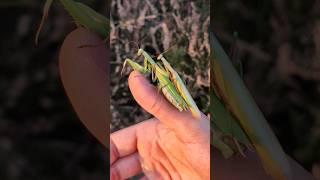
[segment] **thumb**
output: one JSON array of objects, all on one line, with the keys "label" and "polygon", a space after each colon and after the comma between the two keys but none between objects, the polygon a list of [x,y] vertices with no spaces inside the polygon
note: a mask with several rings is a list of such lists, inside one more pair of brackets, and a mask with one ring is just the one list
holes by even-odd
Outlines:
[{"label": "thumb", "polygon": [[[194,131],[194,133],[199,133],[199,131],[203,131],[204,125],[206,129],[210,130],[209,122],[206,118],[206,116],[202,114],[202,120],[198,121],[199,120],[194,119],[190,112],[185,111],[181,112],[176,108],[163,96],[161,92],[152,85],[137,71],[133,71],[129,77],[129,87],[134,98],[140,106],[153,115],[169,128],[172,129],[179,134],[186,135],[192,135]],[[203,125],[203,119],[208,122]]]}]

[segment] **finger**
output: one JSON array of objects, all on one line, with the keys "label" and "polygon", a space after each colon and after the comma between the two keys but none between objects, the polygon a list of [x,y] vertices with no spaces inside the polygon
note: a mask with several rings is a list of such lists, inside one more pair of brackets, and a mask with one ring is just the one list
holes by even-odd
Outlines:
[{"label": "finger", "polygon": [[[131,92],[138,103],[147,111],[152,114],[163,123],[167,126],[180,134],[190,134],[190,132],[197,133],[204,130],[201,128],[205,128],[209,131],[208,127],[208,122],[200,122],[195,120],[192,116],[190,112],[181,112],[166,100],[164,96],[153,86],[137,71],[133,71],[129,77],[129,85]],[[202,114],[200,121],[207,118]]]},{"label": "finger", "polygon": [[115,132],[110,135],[110,165],[114,163],[116,160],[120,158],[131,154],[137,151],[137,132],[139,131],[143,131],[146,129],[150,128],[150,126],[154,125],[155,121],[155,119],[151,119],[146,121],[145,121],[132,126],[128,127]]},{"label": "finger", "polygon": [[142,169],[140,165],[139,157],[138,153],[135,153],[128,156],[122,158],[115,162],[110,168],[110,177],[112,180],[125,179],[129,178],[138,174],[142,172]]},{"label": "finger", "polygon": [[130,127],[123,129],[120,130],[111,134],[110,137],[110,165],[113,164],[116,160],[120,158],[128,155],[134,153],[137,149],[136,145],[137,143],[136,130],[137,126],[130,126]]}]

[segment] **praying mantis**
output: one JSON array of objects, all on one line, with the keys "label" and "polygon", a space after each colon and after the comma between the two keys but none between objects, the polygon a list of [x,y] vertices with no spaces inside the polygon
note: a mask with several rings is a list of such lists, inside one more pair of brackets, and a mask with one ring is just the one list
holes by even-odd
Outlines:
[{"label": "praying mantis", "polygon": [[129,64],[134,70],[138,71],[143,74],[147,73],[151,73],[152,79],[153,82],[157,81],[158,82],[157,86],[159,90],[161,90],[163,94],[169,102],[177,108],[180,112],[189,110],[195,119],[200,119],[201,115],[200,111],[197,106],[179,75],[171,66],[161,53],[157,58],[158,62],[155,62],[147,52],[140,48],[138,51],[137,56],[144,56],[144,67],[135,62],[130,59],[126,59],[123,64],[123,68],[121,72],[121,75],[126,64]]}]

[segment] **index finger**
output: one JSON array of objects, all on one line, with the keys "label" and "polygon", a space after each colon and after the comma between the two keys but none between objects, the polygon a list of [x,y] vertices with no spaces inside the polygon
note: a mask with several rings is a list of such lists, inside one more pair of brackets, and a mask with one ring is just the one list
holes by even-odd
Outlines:
[{"label": "index finger", "polygon": [[138,142],[137,132],[142,131],[149,128],[155,124],[157,120],[153,118],[142,122],[137,124],[120,130],[115,132],[110,135],[110,165],[111,165],[116,161],[121,158],[125,156],[127,156],[137,152],[137,140]]}]

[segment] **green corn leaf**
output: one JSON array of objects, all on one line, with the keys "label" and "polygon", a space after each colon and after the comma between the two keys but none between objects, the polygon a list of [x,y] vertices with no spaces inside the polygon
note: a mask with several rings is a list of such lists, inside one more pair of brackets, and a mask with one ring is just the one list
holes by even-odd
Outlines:
[{"label": "green corn leaf", "polygon": [[[210,32],[210,44],[212,52],[211,55],[211,67],[213,71],[214,86],[215,90],[221,98],[225,106],[235,117],[237,121],[245,132],[261,159],[266,172],[276,179],[291,179],[291,172],[289,163],[287,157],[264,117],[262,113],[257,106],[235,69],[230,60],[217,40],[212,32]],[[223,125],[222,129],[227,128]],[[241,137],[235,137],[236,138],[243,138]]]}]

